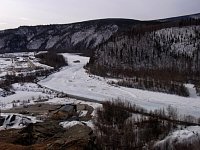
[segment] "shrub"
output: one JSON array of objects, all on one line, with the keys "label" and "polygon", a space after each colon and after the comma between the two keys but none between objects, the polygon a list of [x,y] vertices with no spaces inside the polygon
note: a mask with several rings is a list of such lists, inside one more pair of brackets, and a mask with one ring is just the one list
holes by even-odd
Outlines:
[{"label": "shrub", "polygon": [[62,55],[60,55],[53,51],[49,51],[46,53],[41,53],[36,55],[36,57],[41,59],[41,63],[43,63],[47,65],[51,66],[55,68],[60,68],[60,67],[68,65],[67,61],[65,59]]}]

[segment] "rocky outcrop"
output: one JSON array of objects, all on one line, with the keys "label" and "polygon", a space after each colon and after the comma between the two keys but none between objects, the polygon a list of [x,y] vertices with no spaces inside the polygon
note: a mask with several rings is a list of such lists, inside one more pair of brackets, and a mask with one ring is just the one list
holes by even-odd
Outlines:
[{"label": "rocky outcrop", "polygon": [[35,117],[28,117],[23,115],[15,114],[11,114],[9,115],[3,115],[3,117],[0,117],[0,129],[10,129],[14,128],[16,129],[25,127],[30,124],[32,123],[36,123],[38,120],[37,121]]},{"label": "rocky outcrop", "polygon": [[3,146],[5,150],[6,149],[11,149],[14,147],[17,149],[36,149],[47,150],[45,149],[53,150],[57,149],[68,150],[75,150],[73,149],[80,150],[86,149],[89,150],[94,150],[96,149],[96,145],[94,143],[95,137],[91,128],[85,125],[76,125],[66,129],[62,128],[57,121],[45,121],[45,122],[33,124],[30,124],[26,127],[18,131],[13,129],[11,134],[11,130],[8,130],[1,132],[0,142],[0,146]]}]

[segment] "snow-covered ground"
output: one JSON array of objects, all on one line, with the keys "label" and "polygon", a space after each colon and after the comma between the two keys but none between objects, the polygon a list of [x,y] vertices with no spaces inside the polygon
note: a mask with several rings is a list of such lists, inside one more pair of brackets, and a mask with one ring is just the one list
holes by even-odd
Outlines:
[{"label": "snow-covered ground", "polygon": [[200,137],[200,127],[198,126],[191,126],[184,129],[175,131],[168,136],[163,140],[156,143],[155,146],[157,149],[166,150],[172,150],[177,148],[174,148],[178,145],[181,145],[186,147],[190,147],[195,144],[199,145]]},{"label": "snow-covered ground", "polygon": [[76,125],[83,125],[83,123],[79,121],[66,121],[64,122],[60,122],[59,124],[64,128],[69,128]]},{"label": "snow-covered ground", "polygon": [[0,126],[0,130],[15,128],[13,129],[19,129],[24,127],[31,123],[41,122],[41,121],[36,119],[36,117],[29,116],[25,116],[20,114],[4,113],[2,113],[1,116],[5,117],[5,119],[2,126]]},{"label": "snow-covered ground", "polygon": [[15,94],[7,96],[8,97],[0,97],[0,109],[3,109],[4,110],[13,108],[14,105],[18,106],[26,104],[34,104],[34,102],[33,101],[38,99],[39,97],[44,98],[42,97],[47,97],[48,95],[41,92],[37,92],[23,91],[16,91]]},{"label": "snow-covered ground", "polygon": [[29,53],[12,53],[0,54],[0,77],[2,77],[6,75],[7,74],[11,74],[15,73],[17,76],[17,74],[26,73],[32,73],[36,71],[36,69],[47,69],[45,70],[53,69],[53,67],[48,66],[44,64],[41,64],[38,59],[33,55],[35,54],[31,52]]},{"label": "snow-covered ground", "polygon": [[5,76],[7,72],[6,73],[5,68],[7,68],[11,67],[12,63],[12,60],[9,58],[0,58],[0,77]]},{"label": "snow-covered ground", "polygon": [[[108,84],[107,82],[114,79],[104,79],[104,78],[92,75],[89,75],[83,67],[89,60],[89,58],[81,56],[74,54],[70,54],[66,53],[62,54],[68,59],[69,66],[63,68],[58,72],[51,75],[45,79],[39,82],[40,85],[62,92],[69,94],[75,95],[100,101],[110,100],[119,98],[123,100],[127,100],[131,102],[141,106],[149,110],[152,110],[160,108],[165,108],[170,105],[177,108],[180,114],[184,115],[192,115],[196,117],[200,117],[200,97],[195,96],[189,97],[184,97],[162,93],[142,90],[130,88],[122,87],[116,87]],[[74,63],[77,59],[81,63]]]},{"label": "snow-covered ground", "polygon": [[91,120],[89,121],[67,121],[61,122],[58,124],[64,128],[69,128],[76,125],[85,125],[92,128],[93,130],[94,126],[94,125],[92,121]]},{"label": "snow-covered ground", "polygon": [[6,110],[7,109],[13,108],[14,105],[17,106],[30,104],[34,104],[35,102],[33,101],[36,101],[44,99],[50,99],[55,98],[57,93],[54,92],[50,90],[43,88],[39,87],[37,84],[33,83],[24,83],[22,84],[16,83],[12,85],[12,91],[16,92],[14,93],[16,94],[9,95],[5,97],[1,97],[0,95],[0,109]]}]

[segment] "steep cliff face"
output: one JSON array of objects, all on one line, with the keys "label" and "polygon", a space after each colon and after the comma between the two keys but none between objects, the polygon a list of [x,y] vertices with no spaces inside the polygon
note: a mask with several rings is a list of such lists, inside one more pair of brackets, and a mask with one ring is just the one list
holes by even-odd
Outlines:
[{"label": "steep cliff face", "polygon": [[95,48],[95,47],[109,39],[112,35],[122,28],[126,27],[131,26],[139,22],[139,21],[124,19],[105,19],[101,20],[97,20],[65,25],[58,25],[36,26],[23,26],[16,29],[0,31],[0,52],[8,52],[25,51],[40,50],[57,49],[66,51],[79,52],[83,52],[86,50],[90,50]]}]

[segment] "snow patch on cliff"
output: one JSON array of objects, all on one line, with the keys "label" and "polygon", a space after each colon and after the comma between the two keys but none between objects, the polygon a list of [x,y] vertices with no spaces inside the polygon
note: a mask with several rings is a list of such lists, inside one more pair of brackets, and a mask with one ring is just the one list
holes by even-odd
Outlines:
[{"label": "snow patch on cliff", "polygon": [[31,40],[30,42],[27,46],[28,49],[34,49],[32,50],[36,49],[39,49],[44,42],[46,40],[42,39],[34,39],[36,40]]},{"label": "snow patch on cliff", "polygon": [[51,37],[48,41],[46,47],[46,49],[50,49],[51,48],[59,41],[60,37],[58,36],[54,36],[56,37]]}]

